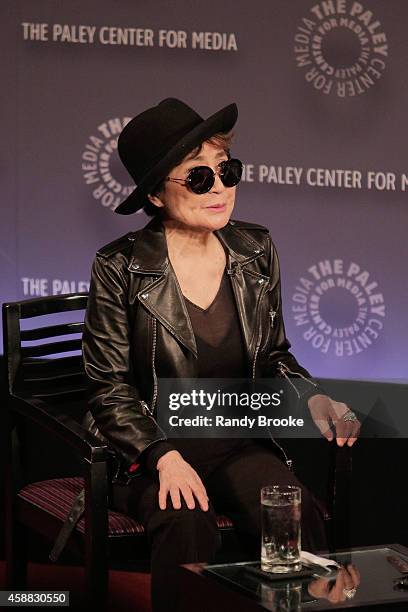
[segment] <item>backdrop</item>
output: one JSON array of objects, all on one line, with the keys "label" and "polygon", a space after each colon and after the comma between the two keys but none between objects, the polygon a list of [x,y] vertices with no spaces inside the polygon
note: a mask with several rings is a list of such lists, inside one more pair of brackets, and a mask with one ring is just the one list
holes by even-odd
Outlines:
[{"label": "backdrop", "polygon": [[5,301],[88,289],[91,264],[97,248],[125,233],[142,227],[149,220],[143,213],[122,218],[113,210],[135,186],[117,158],[117,136],[130,118],[168,96],[180,97],[205,117],[234,100],[240,109],[232,153],[245,163],[244,179],[239,188],[233,218],[264,224],[269,228],[280,255],[286,329],[296,357],[317,377],[406,379],[408,328],[406,324],[408,247],[406,242],[408,170],[405,151],[408,40],[406,34],[408,7],[405,0],[370,0],[359,2],[347,0],[254,0],[194,1],[86,0],[2,0],[1,7],[2,144],[0,154],[2,186],[1,261],[1,299]]}]

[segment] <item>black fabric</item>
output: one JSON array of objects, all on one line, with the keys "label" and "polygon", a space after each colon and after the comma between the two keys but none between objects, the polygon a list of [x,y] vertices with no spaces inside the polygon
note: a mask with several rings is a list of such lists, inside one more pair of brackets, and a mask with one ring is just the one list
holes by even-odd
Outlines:
[{"label": "black fabric", "polygon": [[[204,309],[185,298],[186,305],[191,321],[197,345],[198,357],[198,378],[245,378],[247,374],[243,340],[231,284],[225,268],[216,296],[210,306]],[[156,441],[140,455],[140,463],[151,473],[155,473],[158,459],[170,450],[177,449],[186,461],[192,465],[195,469],[200,468],[208,473],[218,465],[219,461],[227,457],[230,453],[252,445],[253,441],[249,439],[218,438],[196,439],[169,438],[168,441]]]},{"label": "black fabric", "polygon": [[176,612],[180,593],[178,575],[178,564],[213,561],[221,543],[216,524],[216,514],[222,514],[230,517],[239,536],[246,560],[260,559],[261,530],[260,495],[261,487],[273,484],[302,486],[302,514],[301,519],[302,549],[315,553],[328,551],[323,518],[313,497],[307,489],[303,487],[282,461],[271,452],[254,445],[234,453],[219,463],[209,476],[205,470],[198,470],[209,497],[209,510],[205,512],[198,505],[192,510],[188,508],[181,494],[181,509],[174,510],[169,494],[165,510],[160,509],[158,503],[159,480],[147,474],[142,475],[132,481],[130,485],[114,485],[113,492],[114,509],[135,518],[143,524],[151,545],[151,591],[153,612]]},{"label": "black fabric", "polygon": [[[154,407],[157,389],[152,364],[153,359],[159,377],[196,377],[196,344],[193,330],[186,320],[188,314],[174,271],[169,264],[164,227],[161,219],[153,219],[142,229],[128,234],[99,249],[93,263],[82,341],[83,364],[87,382],[88,407],[92,418],[84,427],[88,430],[98,429],[120,456],[121,466],[117,472],[117,478],[125,482],[129,480],[128,470],[150,444],[163,439],[163,433],[155,419],[150,418],[145,405]],[[227,252],[228,272],[238,307],[239,321],[243,330],[248,369],[257,379],[281,374],[280,369],[286,365],[294,389],[303,377],[311,380],[311,375],[301,366],[290,352],[290,343],[286,336],[282,312],[279,263],[276,250],[266,227],[231,219],[227,225],[214,233]],[[264,340],[258,354],[254,349],[254,334]],[[151,291],[145,293],[149,277],[157,278]],[[276,313],[272,330],[268,309]],[[261,305],[263,314],[255,317]],[[137,304],[138,300],[144,301],[144,308]]]},{"label": "black fabric", "polygon": [[187,309],[190,317],[196,340],[198,353],[198,378],[244,378],[246,374],[244,347],[232,289],[227,272],[225,270],[217,293],[213,301],[208,308],[204,309],[185,298]]},{"label": "black fabric", "polygon": [[[208,308],[204,309],[185,298],[187,309],[190,317],[196,340],[198,353],[198,378],[245,378],[246,374],[244,346],[241,334],[238,315],[230,281],[225,269],[218,291],[213,301]],[[252,440],[246,440],[229,438],[181,439],[176,438],[171,441],[182,455],[195,469],[199,468],[209,474],[217,466],[219,462],[233,452],[252,444]]]},{"label": "black fabric", "polygon": [[177,448],[169,441],[156,441],[146,448],[141,454],[139,460],[140,465],[143,470],[145,470],[151,474],[155,474],[156,470],[157,463],[161,456],[170,451]]},{"label": "black fabric", "polygon": [[[261,531],[260,518],[260,490],[262,486],[277,484],[302,486],[283,462],[269,449],[264,448],[262,440],[244,439],[189,439],[169,438],[168,441],[156,441],[141,454],[149,473],[142,474],[127,486],[113,485],[113,508],[138,519],[144,525],[151,544],[151,591],[153,612],[176,612],[179,599],[178,565],[183,563],[212,561],[221,543],[215,516],[222,513],[231,518],[249,559],[259,559]],[[198,376],[202,378],[246,378],[244,346],[230,280],[225,270],[218,292],[210,306],[205,310],[185,298],[186,304],[195,335],[198,351]],[[181,494],[181,509],[174,510],[169,494],[165,511],[160,509],[158,503],[159,479],[156,467],[158,459],[171,448],[176,448],[199,475],[203,482],[209,497],[209,511],[203,512],[197,502],[194,510],[189,510]],[[302,487],[302,548],[314,552],[328,550],[323,519],[310,493]]]}]

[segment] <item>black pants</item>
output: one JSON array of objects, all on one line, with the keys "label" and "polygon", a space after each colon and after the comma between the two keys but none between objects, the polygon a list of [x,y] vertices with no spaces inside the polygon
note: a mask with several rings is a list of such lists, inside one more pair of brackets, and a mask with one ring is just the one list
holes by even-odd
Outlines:
[{"label": "black pants", "polygon": [[210,501],[208,511],[201,510],[196,500],[195,510],[188,509],[181,494],[182,508],[174,510],[169,494],[165,511],[160,509],[158,503],[159,480],[146,475],[138,476],[127,486],[113,485],[113,508],[131,516],[143,523],[151,544],[152,612],[169,612],[177,610],[178,594],[178,564],[194,562],[211,562],[222,542],[216,525],[216,514],[223,514],[231,518],[248,551],[248,559],[260,558],[261,523],[260,518],[260,487],[273,484],[302,486],[302,549],[314,552],[326,550],[327,546],[323,518],[312,496],[299,482],[282,461],[266,448],[255,444],[229,455],[210,469],[194,467],[203,481]]}]

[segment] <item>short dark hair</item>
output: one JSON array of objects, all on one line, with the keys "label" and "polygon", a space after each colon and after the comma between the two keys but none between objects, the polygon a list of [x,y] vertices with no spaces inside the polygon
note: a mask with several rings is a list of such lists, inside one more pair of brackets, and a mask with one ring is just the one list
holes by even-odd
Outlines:
[{"label": "short dark hair", "polygon": [[[230,147],[234,133],[232,131],[225,133],[218,132],[199,145],[188,154],[187,158],[193,158],[201,152],[204,142],[223,148],[228,155],[230,154]],[[161,208],[155,205],[146,197],[146,201],[143,206],[143,210],[146,215],[153,217],[159,215],[161,212]],[[165,183],[164,178],[152,189],[151,194],[155,196],[160,194],[164,189]]]}]

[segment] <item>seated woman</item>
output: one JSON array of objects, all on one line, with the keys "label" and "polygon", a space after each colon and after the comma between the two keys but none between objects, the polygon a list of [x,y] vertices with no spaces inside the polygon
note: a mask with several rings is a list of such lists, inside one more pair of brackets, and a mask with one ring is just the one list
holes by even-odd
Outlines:
[{"label": "seated woman", "polygon": [[[136,116],[124,128],[118,140],[119,156],[138,186],[115,212],[128,215],[142,208],[152,219],[143,229],[129,233],[100,249],[94,259],[83,340],[84,365],[89,382],[90,409],[94,419],[93,430],[104,436],[121,460],[112,486],[115,508],[142,521],[151,543],[152,601],[154,612],[177,609],[177,566],[182,563],[211,561],[220,545],[215,513],[228,514],[251,555],[260,555],[260,487],[271,484],[291,484],[301,486],[291,470],[291,463],[281,445],[274,441],[243,439],[167,439],[157,423],[158,378],[251,378],[279,375],[292,378],[328,439],[332,438],[327,419],[335,421],[339,443],[353,444],[359,427],[347,407],[328,398],[289,351],[282,314],[278,257],[266,226],[231,219],[242,170],[241,161],[230,157],[231,131],[237,119],[237,105],[231,104],[205,120],[181,100],[170,98]],[[326,549],[323,520],[311,494],[302,486],[302,548],[313,551]]]}]

